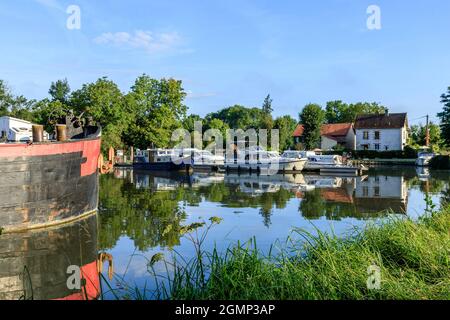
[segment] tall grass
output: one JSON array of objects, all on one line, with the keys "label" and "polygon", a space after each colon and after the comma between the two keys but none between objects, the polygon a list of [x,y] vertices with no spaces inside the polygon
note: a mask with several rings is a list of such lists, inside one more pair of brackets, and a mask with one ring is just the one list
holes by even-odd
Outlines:
[{"label": "tall grass", "polygon": [[[343,239],[317,231],[318,235],[313,235],[303,230],[296,231],[304,240],[292,242],[276,255],[262,255],[258,249],[255,240],[229,248],[223,255],[214,250],[210,253],[203,252],[197,242],[197,257],[182,265],[175,264],[174,272],[169,281],[159,287],[161,291],[160,297],[175,299],[330,299],[450,299],[450,210],[446,209],[438,213],[433,212],[417,221],[406,219],[391,219],[381,225],[371,225],[361,232],[350,238]],[[372,264],[380,269],[381,283],[379,289],[369,289],[367,283],[369,275],[368,268]]]},{"label": "tall grass", "polygon": [[[153,275],[157,290],[148,295],[130,287],[126,298],[187,299],[235,299],[239,300],[256,299],[278,300],[311,299],[450,299],[450,207],[439,212],[431,210],[423,217],[416,221],[406,218],[391,218],[381,224],[367,226],[364,230],[344,239],[316,230],[315,235],[303,230],[296,230],[298,237],[290,237],[275,255],[271,249],[266,256],[258,250],[255,238],[244,244],[239,243],[220,253],[215,249],[208,253],[201,248],[213,224],[221,222],[213,218],[203,234],[199,236],[197,230],[186,234],[195,245],[196,253],[195,257],[188,261],[178,252],[171,262],[165,260],[161,254],[155,255],[149,262],[149,272]],[[378,289],[368,289],[369,266],[376,266],[380,272],[381,282]],[[158,263],[164,263],[167,271],[167,275],[158,275],[153,267]]]}]

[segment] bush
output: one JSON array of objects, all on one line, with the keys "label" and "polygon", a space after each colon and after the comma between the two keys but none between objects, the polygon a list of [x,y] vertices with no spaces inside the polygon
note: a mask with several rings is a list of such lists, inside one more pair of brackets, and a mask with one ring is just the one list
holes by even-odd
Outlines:
[{"label": "bush", "polygon": [[445,156],[440,155],[442,156],[437,156],[431,159],[430,164],[430,166],[434,169],[439,169],[446,170],[450,169],[450,156],[447,155]]}]

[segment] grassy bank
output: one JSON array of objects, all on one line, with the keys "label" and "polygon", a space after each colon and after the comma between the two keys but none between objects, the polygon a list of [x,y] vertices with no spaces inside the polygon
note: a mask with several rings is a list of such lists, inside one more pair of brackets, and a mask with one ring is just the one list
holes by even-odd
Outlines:
[{"label": "grassy bank", "polygon": [[[182,267],[175,265],[175,272],[169,284],[159,286],[159,298],[170,297],[174,299],[450,299],[450,210],[446,209],[415,222],[408,219],[392,220],[380,226],[372,226],[350,239],[341,239],[323,234],[313,236],[302,231],[297,231],[304,239],[301,245],[294,243],[275,256],[262,256],[254,244],[230,248],[225,254],[220,255],[215,251],[211,253],[202,252],[200,244],[197,257]],[[368,289],[368,268],[371,264],[379,267],[381,278],[380,289]]]}]

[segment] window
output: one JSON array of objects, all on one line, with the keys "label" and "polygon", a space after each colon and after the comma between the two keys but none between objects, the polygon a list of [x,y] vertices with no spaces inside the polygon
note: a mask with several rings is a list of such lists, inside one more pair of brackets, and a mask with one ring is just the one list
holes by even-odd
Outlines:
[{"label": "window", "polygon": [[389,148],[386,144],[385,146],[385,150],[388,151],[389,149]]},{"label": "window", "polygon": [[369,144],[363,144],[362,147],[363,150],[369,150]]},{"label": "window", "polygon": [[368,197],[369,195],[369,191],[368,186],[363,186],[362,190],[363,194],[363,197]]},{"label": "window", "polygon": [[375,144],[374,146],[375,150],[378,150],[376,151],[380,150],[380,144]]},{"label": "window", "polygon": [[375,131],[374,134],[374,139],[376,140],[380,140],[380,131]]},{"label": "window", "polygon": [[374,189],[374,195],[375,197],[379,197],[380,195],[380,188],[379,186],[375,186]]},{"label": "window", "polygon": [[364,131],[363,134],[363,138],[364,140],[368,140],[369,138],[369,132],[368,131]]}]

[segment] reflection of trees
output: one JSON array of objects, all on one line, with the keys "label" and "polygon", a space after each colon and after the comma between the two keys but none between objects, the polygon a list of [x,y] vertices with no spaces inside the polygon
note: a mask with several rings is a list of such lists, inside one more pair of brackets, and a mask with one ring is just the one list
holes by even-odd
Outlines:
[{"label": "reflection of trees", "polygon": [[235,184],[227,184],[224,182],[216,183],[209,186],[203,186],[189,192],[195,193],[206,200],[212,202],[217,202],[227,207],[236,208],[260,208],[260,213],[262,216],[266,226],[270,225],[270,217],[274,206],[280,209],[285,208],[287,203],[293,196],[291,191],[281,188],[275,192],[269,192],[256,195],[247,193],[241,191],[239,185]]},{"label": "reflection of trees", "polygon": [[112,248],[121,236],[125,235],[134,240],[136,247],[140,250],[160,245],[170,247],[179,244],[181,223],[185,217],[184,211],[180,209],[179,202],[184,196],[183,190],[171,191],[165,191],[153,193],[148,190],[142,189],[136,189],[133,184],[128,183],[124,180],[115,179],[109,175],[105,175],[100,178],[101,185],[99,211],[100,223],[99,244],[101,249]]},{"label": "reflection of trees", "polygon": [[408,180],[408,187],[418,187],[421,192],[425,193],[427,192],[436,194],[441,192],[444,190],[448,189],[448,181],[450,181],[450,172],[446,171],[436,171],[430,170],[430,176],[426,180],[422,180],[416,176]]}]

